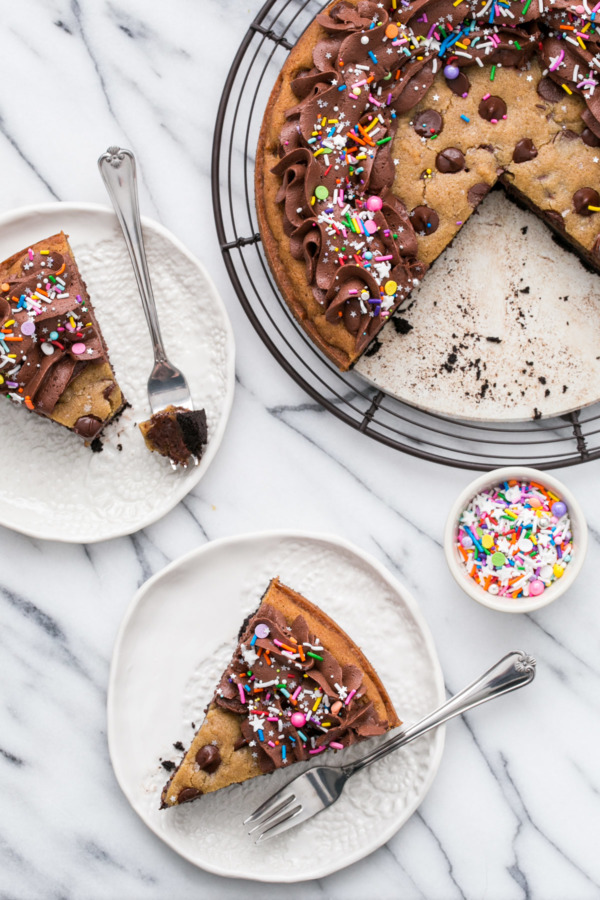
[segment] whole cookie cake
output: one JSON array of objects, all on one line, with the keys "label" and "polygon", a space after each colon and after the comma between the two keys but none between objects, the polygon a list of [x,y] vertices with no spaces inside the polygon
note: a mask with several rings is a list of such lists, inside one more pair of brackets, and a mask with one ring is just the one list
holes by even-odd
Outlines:
[{"label": "whole cookie cake", "polygon": [[585,262],[600,272],[600,39],[596,23],[600,5],[574,5],[561,0],[341,0],[318,15],[291,52],[274,87],[261,130],[256,163],[256,193],[259,224],[267,258],[286,302],[318,347],[344,371],[356,361],[396,309],[407,297],[495,184],[503,185],[509,196],[536,212]]}]

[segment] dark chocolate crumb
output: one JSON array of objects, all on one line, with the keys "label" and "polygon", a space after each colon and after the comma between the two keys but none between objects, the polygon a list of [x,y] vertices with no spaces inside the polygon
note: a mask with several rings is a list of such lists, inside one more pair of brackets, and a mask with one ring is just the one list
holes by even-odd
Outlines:
[{"label": "dark chocolate crumb", "polygon": [[184,752],[185,748],[182,742],[178,741],[173,744],[173,747],[177,750],[181,752]]},{"label": "dark chocolate crumb", "polygon": [[92,441],[90,445],[91,449],[94,453],[103,452],[103,444],[100,438],[98,437]]},{"label": "dark chocolate crumb", "polygon": [[537,420],[541,418],[542,413],[536,408],[534,408],[533,415],[534,420]]},{"label": "dark chocolate crumb", "polygon": [[364,353],[364,356],[370,357],[376,354],[380,349],[382,345],[378,338],[375,338]]},{"label": "dark chocolate crumb", "polygon": [[498,337],[493,337],[489,336],[485,338],[488,342],[495,343],[501,343],[501,339]]},{"label": "dark chocolate crumb", "polygon": [[530,293],[530,288],[528,285],[527,287],[520,289],[519,293],[528,294]]},{"label": "dark chocolate crumb", "polygon": [[393,317],[392,320],[397,333],[404,335],[409,333],[413,329],[413,325],[408,322],[409,321],[401,317]]},{"label": "dark chocolate crumb", "polygon": [[562,390],[563,394],[564,393],[568,390],[568,386],[567,385],[563,385]]},{"label": "dark chocolate crumb", "polygon": [[549,396],[551,392],[550,389],[547,388],[545,391],[545,397],[547,397]]},{"label": "dark chocolate crumb", "polygon": [[123,448],[122,445],[123,444],[119,444],[121,443],[117,444],[117,449],[120,453],[121,452]]},{"label": "dark chocolate crumb", "polygon": [[162,760],[161,763],[162,767],[169,772],[170,772],[175,769],[176,765],[175,763],[169,760]]},{"label": "dark chocolate crumb", "polygon": [[544,385],[548,382],[547,381],[546,377],[543,376],[539,376],[538,381],[539,379],[540,384]]},{"label": "dark chocolate crumb", "polygon": [[521,228],[521,233],[524,235],[526,235],[528,231],[528,226],[525,226]]}]

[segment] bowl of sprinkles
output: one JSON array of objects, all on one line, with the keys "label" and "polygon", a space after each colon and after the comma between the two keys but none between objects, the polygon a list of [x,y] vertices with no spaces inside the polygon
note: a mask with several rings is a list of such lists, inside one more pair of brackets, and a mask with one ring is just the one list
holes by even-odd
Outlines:
[{"label": "bowl of sprinkles", "polygon": [[456,581],[469,596],[491,609],[515,613],[530,612],[549,604],[568,589],[580,572],[587,546],[587,525],[579,505],[569,490],[554,477],[532,468],[513,466],[495,470],[477,478],[457,498],[446,523],[444,546],[447,562]]}]

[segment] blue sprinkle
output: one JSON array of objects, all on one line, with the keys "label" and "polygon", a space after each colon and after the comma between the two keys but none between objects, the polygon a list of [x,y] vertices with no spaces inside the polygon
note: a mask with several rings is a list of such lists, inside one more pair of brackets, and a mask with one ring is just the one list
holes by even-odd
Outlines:
[{"label": "blue sprinkle", "polygon": [[372,51],[368,51],[368,54],[372,60],[375,65],[379,64],[378,63],[377,57],[375,55]]},{"label": "blue sprinkle", "polygon": [[304,733],[300,731],[298,731],[298,733],[302,740],[306,742],[308,741],[308,739]]},{"label": "blue sprinkle", "polygon": [[346,89],[347,86],[344,84],[338,87],[338,91],[342,91]]},{"label": "blue sprinkle", "polygon": [[281,748],[282,755],[282,759],[284,759],[285,761],[286,755],[286,748],[283,744]]},{"label": "blue sprinkle", "polygon": [[264,733],[262,729],[259,729],[257,733],[258,733],[259,739],[261,742],[264,741]]},{"label": "blue sprinkle", "polygon": [[255,634],[252,639],[251,642],[251,646],[254,646],[257,640],[257,635]]},{"label": "blue sprinkle", "polygon": [[461,117],[461,119],[468,123],[469,121],[470,123],[470,118],[463,114],[459,117]]}]

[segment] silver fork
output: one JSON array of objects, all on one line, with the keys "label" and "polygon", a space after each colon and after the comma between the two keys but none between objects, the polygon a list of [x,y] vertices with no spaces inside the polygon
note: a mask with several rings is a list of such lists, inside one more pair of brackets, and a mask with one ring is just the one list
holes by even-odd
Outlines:
[{"label": "silver fork", "polygon": [[171,405],[194,410],[192,398],[185,376],[167,358],[160,331],[157,312],[146,258],[139,209],[135,157],[131,150],[111,146],[98,160],[99,169],[115,210],[130,256],[153,346],[154,356],[154,366],[148,380],[148,398],[153,415]]},{"label": "silver fork", "polygon": [[253,825],[249,833],[260,831],[256,843],[280,834],[305,821],[331,805],[339,798],[347,780],[357,772],[447,721],[489,700],[528,684],[535,676],[536,660],[522,651],[514,651],[505,656],[479,678],[413,726],[401,732],[358,761],[340,767],[318,766],[305,772],[291,781],[260,806],[243,823]]}]

